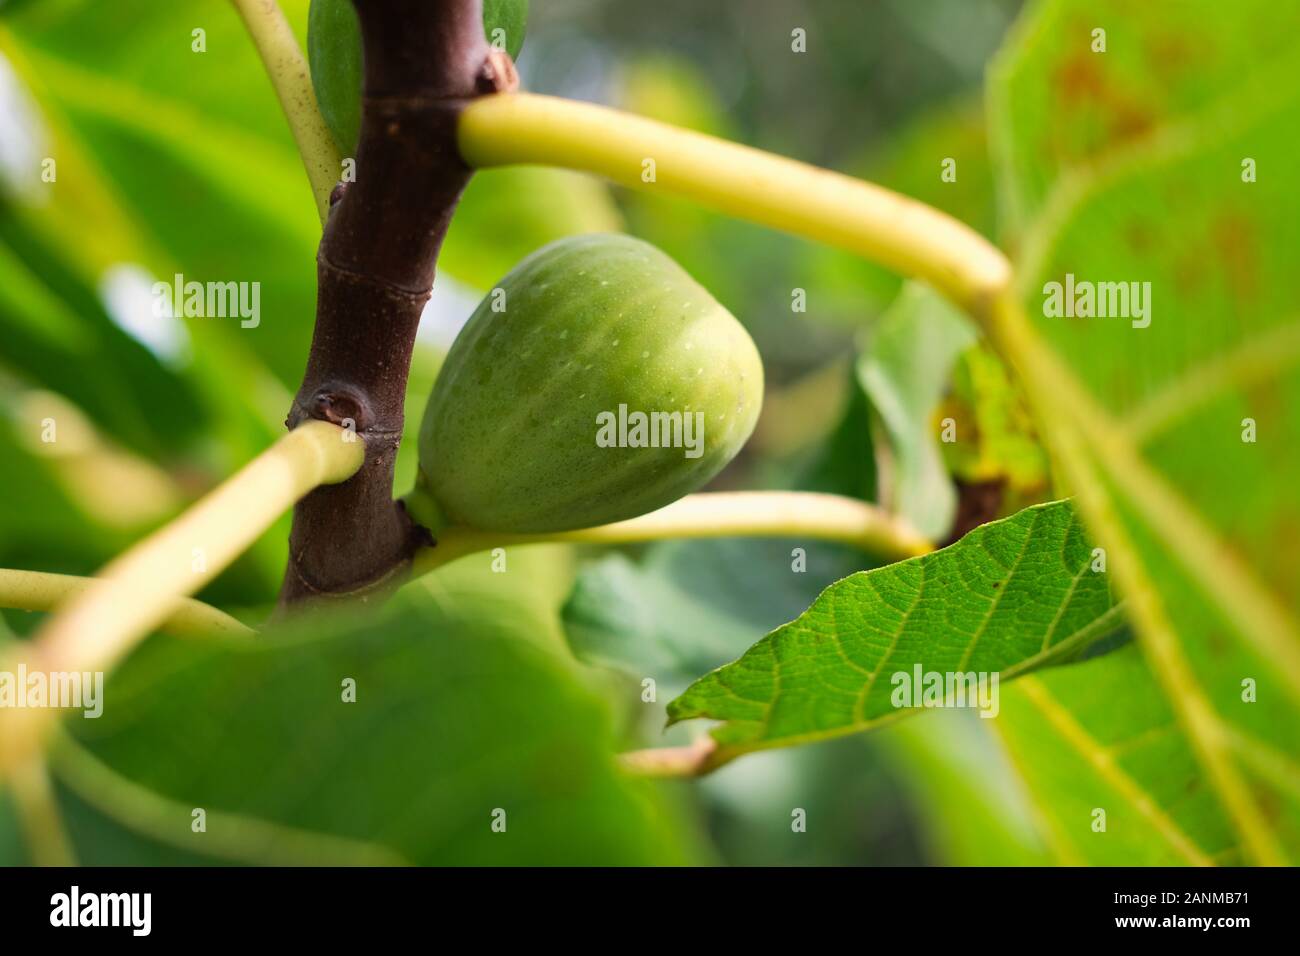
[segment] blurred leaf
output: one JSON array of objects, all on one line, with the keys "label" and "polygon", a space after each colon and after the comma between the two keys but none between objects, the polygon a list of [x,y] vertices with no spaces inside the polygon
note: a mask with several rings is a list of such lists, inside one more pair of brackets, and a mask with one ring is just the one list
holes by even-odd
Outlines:
[{"label": "blurred leaf", "polygon": [[951,393],[940,406],[938,416],[954,418],[960,441],[940,445],[951,474],[968,484],[996,482],[1003,488],[1003,513],[1014,512],[1045,497],[1049,489],[1048,461],[1020,388],[1009,376],[1006,368],[986,342],[980,342],[964,351],[955,365]]},{"label": "blurred leaf", "polygon": [[[1272,7],[1225,12],[1209,2],[1186,7],[1205,16],[1177,18],[1167,30],[1188,31],[1216,57],[1232,58],[1235,82],[1221,100],[1061,184],[1023,245],[1023,290],[1029,317],[1013,357],[1035,377],[1045,427],[1076,449],[1071,477],[1084,515],[1111,552],[1118,583],[1132,599],[1140,640],[1160,684],[1182,719],[1199,728],[1196,748],[1241,834],[1251,840],[1252,859],[1295,858],[1300,848],[1276,832],[1276,815],[1300,810],[1300,794],[1243,768],[1224,742],[1225,732],[1300,764],[1300,553],[1293,545],[1300,522],[1300,375],[1300,324],[1296,319],[1294,253],[1300,245],[1300,194],[1288,172],[1300,147],[1300,94],[1294,81],[1300,55],[1277,60],[1279,32]],[[1125,317],[1072,319],[1047,315],[1048,282],[1066,282],[1069,275],[1081,282],[1113,282],[1144,295],[1145,319],[1131,301]],[[1071,114],[1062,110],[1043,117],[1028,111],[1020,123],[1032,142],[1069,135]],[[1177,119],[1188,89],[1173,83],[1152,100]],[[1032,55],[1053,63],[1073,57],[1042,36]],[[1243,178],[1243,157],[1258,162],[1258,182]],[[1258,701],[1244,700],[1247,681],[1258,684]]]},{"label": "blurred leaf", "polygon": [[[4,242],[46,286],[43,295],[0,306],[0,323],[28,330],[0,337],[0,363],[11,361],[16,372],[71,398],[102,428],[178,472],[189,490],[200,491],[279,437],[291,392],[301,373],[314,311],[314,251],[319,233],[308,186],[277,101],[243,25],[231,5],[184,1],[161,6],[141,0],[106,5],[80,0],[8,4],[0,31],[0,48],[37,102],[37,122],[31,133],[57,165],[57,180],[15,192],[4,208]],[[149,279],[171,280],[178,272],[190,280],[259,282],[261,320],[257,328],[241,328],[238,318],[175,319],[150,313]],[[284,563],[286,526],[279,526],[209,590],[208,596],[253,603],[273,595]],[[110,314],[138,332],[189,336],[189,356],[164,367],[106,317],[105,279],[124,267],[138,274],[143,293]],[[30,328],[69,329],[60,354],[29,342]],[[284,3],[290,21],[305,26],[305,2]],[[191,30],[206,30],[206,52],[193,51]]]},{"label": "blurred leaf", "polygon": [[[165,281],[179,272],[189,281],[243,281],[260,283],[260,321],[256,327],[241,328],[239,317],[189,319],[188,326],[213,325],[225,336],[239,336],[284,382],[296,385],[309,342],[314,310],[314,252],[320,234],[309,190],[295,155],[236,126],[225,127],[187,102],[159,92],[127,86],[116,76],[105,76],[29,51],[28,56],[39,79],[38,96],[43,108],[60,107],[119,195],[123,196],[134,222],[149,224],[150,242],[167,256],[149,255],[142,263]],[[220,66],[195,54],[211,70]]]},{"label": "blurred leaf", "polygon": [[[710,811],[710,833],[729,866],[885,866],[916,862],[922,858],[918,818],[893,755],[871,738],[833,740],[823,746],[769,751],[729,764],[695,784]],[[792,832],[793,810],[802,810],[809,825],[804,832]]]},{"label": "blurred leaf", "polygon": [[[88,525],[94,532],[91,539],[98,539],[105,531],[95,526],[68,497],[53,474],[52,463],[28,452],[26,436],[19,435],[16,423],[7,415],[0,415],[0,446],[4,463],[4,492],[0,497],[0,561],[11,562],[48,542],[70,541],[87,536]],[[85,545],[92,548],[103,548],[99,540],[90,540]]]},{"label": "blurred leaf", "polygon": [[[906,518],[920,532],[931,539],[942,539],[951,528],[956,505],[956,495],[940,449],[934,412],[946,391],[953,366],[960,354],[975,341],[975,330],[969,321],[938,295],[919,283],[909,283],[875,328],[857,363],[858,379],[888,435],[891,456],[887,482],[882,482],[882,500],[892,511]],[[957,440],[969,440],[958,429]]]},{"label": "blurred leaf", "polygon": [[937,711],[916,719],[899,722],[881,731],[875,739],[887,748],[890,757],[904,768],[913,801],[922,810],[920,827],[925,831],[932,857],[925,862],[953,866],[1041,866],[1052,862],[1034,825],[1037,811],[990,726],[1006,720],[1002,713],[996,721],[986,721],[964,710]]},{"label": "blurred leaf", "polygon": [[804,466],[797,484],[798,489],[854,497],[871,502],[879,501],[879,479],[872,430],[872,408],[860,383],[856,368],[848,371],[849,379],[844,410],[834,429],[816,449]]},{"label": "blurred leaf", "polygon": [[[640,564],[621,554],[611,554],[581,570],[564,611],[564,624],[574,651],[581,660],[625,669],[638,678],[653,677],[665,691],[680,690],[693,678],[738,656],[764,633],[800,614],[824,587],[871,562],[853,549],[827,543],[778,539],[703,539],[660,543],[649,548]],[[792,548],[805,550],[806,570],[794,571]]]},{"label": "blurred leaf", "polygon": [[11,866],[25,866],[33,864],[27,853],[27,849],[20,831],[16,809],[13,805],[12,798],[6,790],[0,789],[0,860],[8,861]]},{"label": "blurred leaf", "polygon": [[1091,571],[1093,553],[1068,502],[1053,502],[983,526],[943,551],[850,576],[827,589],[801,617],[769,634],[737,661],[701,678],[668,706],[672,721],[703,717],[725,722],[712,732],[724,760],[755,749],[814,741],[865,730],[916,710],[894,705],[894,673],[999,673],[1001,681],[1067,658],[1116,629],[1121,620],[1105,575]]},{"label": "blurred leaf", "polygon": [[422,603],[428,602],[451,621],[462,622],[467,626],[488,625],[509,631],[546,649],[568,662],[572,659],[561,625],[560,608],[573,587],[575,572],[571,546],[556,544],[503,547],[501,556],[491,551],[471,554],[413,582],[406,589],[407,596]]},{"label": "blurred leaf", "polygon": [[[1241,861],[1231,829],[1172,711],[1132,646],[1101,658],[1027,677],[1009,687],[1003,697],[1003,711],[996,723],[1020,772],[1032,792],[1052,848],[1064,864],[1104,866],[1239,865]],[[1097,809],[1105,812],[1104,831],[1097,831]]]},{"label": "blurred leaf", "polygon": [[[165,280],[180,272],[189,280],[261,282],[261,323],[255,328],[240,328],[238,320],[210,318],[186,320],[198,354],[207,355],[207,339],[234,343],[257,354],[285,384],[297,385],[314,315],[314,253],[320,232],[309,187],[278,104],[242,23],[230,4],[173,3],[161,7],[146,0],[120,0],[110,8],[86,0],[60,0],[54,3],[18,5],[0,29],[0,45],[37,101],[59,177],[42,188],[41,226],[52,240],[79,250],[92,286],[109,266],[130,261]],[[122,22],[135,23],[128,43],[103,43],[101,37],[120,35]],[[192,51],[191,30],[205,29],[207,52]],[[286,11],[291,21],[305,23],[305,4],[294,1]]]},{"label": "blurred leaf", "polygon": [[[911,118],[899,129],[873,146],[859,166],[863,177],[945,212],[979,232],[989,235],[996,225],[996,202],[992,167],[988,158],[987,125],[980,99],[959,100],[935,106]],[[953,173],[948,178],[943,175],[949,167]],[[955,161],[951,167],[944,166],[948,159]]]},{"label": "blurred leaf", "polygon": [[[746,326],[763,356],[769,382],[778,384],[840,350],[847,339],[845,329],[868,313],[859,287],[848,307],[848,315],[836,314],[821,285],[824,275],[807,262],[827,254],[835,260],[826,270],[842,267],[856,269],[854,257],[716,213],[696,203],[649,190],[617,190],[617,196],[627,215],[629,231],[653,244],[679,262]],[[657,54],[621,63],[621,106],[631,112],[712,135],[735,138],[728,117],[703,73],[684,59]],[[807,311],[793,313],[792,302],[795,290],[803,290]],[[846,306],[841,298],[835,308]]]},{"label": "blurred leaf", "polygon": [[[1279,61],[1293,61],[1300,24],[1300,6],[1266,0],[1244,0],[1229,5],[1205,0],[1178,0],[1157,4],[1135,4],[1120,0],[1038,0],[1027,8],[989,70],[990,143],[996,162],[1004,229],[1016,237],[1041,211],[1054,186],[1071,171],[1095,165],[1119,150],[1147,138],[1167,123],[1192,116],[1230,95],[1255,72]],[[1093,52],[1096,29],[1105,30],[1105,52]]]},{"label": "blurred leaf", "polygon": [[[935,106],[905,120],[888,136],[871,142],[863,157],[846,165],[846,171],[940,210],[983,234],[991,235],[997,222],[993,174],[989,161],[985,118],[979,100],[962,100]],[[799,249],[799,269],[810,289],[815,289],[819,312],[852,318],[855,324],[888,308],[903,288],[905,279],[881,266],[824,246],[812,245]],[[944,179],[944,161],[953,159],[955,179]]]},{"label": "blurred leaf", "polygon": [[[27,381],[60,391],[90,413],[123,444],[155,456],[192,442],[205,424],[193,388],[112,322],[92,288],[87,288],[67,265],[65,255],[42,243],[35,234],[15,236],[15,220],[0,207],[0,328],[4,331],[0,360],[20,372]],[[22,246],[10,244],[17,237]]]},{"label": "blurred leaf", "polygon": [[[419,864],[639,864],[687,862],[692,854],[652,788],[621,778],[613,766],[609,713],[564,661],[520,638],[524,622],[493,619],[490,602],[465,595],[457,614],[410,596],[365,617],[318,617],[236,647],[161,640],[149,642],[107,681],[103,718],[76,721],[75,733],[101,766],[72,754],[58,775],[85,805],[72,828],[82,863],[118,862],[122,857],[120,821],[140,820],[138,804],[146,800],[147,839],[180,848],[191,862],[224,856],[246,861],[373,860],[380,849]],[[210,814],[208,833],[191,833],[190,807],[202,807]],[[342,681],[356,681],[356,702],[342,702]],[[151,862],[159,857],[136,839],[134,853]],[[493,813],[505,810],[506,832],[493,832]],[[486,620],[470,621],[472,603]]]},{"label": "blurred leaf", "polygon": [[477,171],[458,207],[439,257],[438,270],[481,291],[490,289],[524,257],[553,240],[581,233],[622,231],[622,219],[605,185],[589,176],[564,170],[538,167],[511,167]]}]

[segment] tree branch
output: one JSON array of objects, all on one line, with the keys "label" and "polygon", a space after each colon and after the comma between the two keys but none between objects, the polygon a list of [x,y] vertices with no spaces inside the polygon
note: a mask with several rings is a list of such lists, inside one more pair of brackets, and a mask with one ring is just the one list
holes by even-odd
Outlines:
[{"label": "tree branch", "polygon": [[427,538],[393,499],[393,466],[402,431],[405,392],[416,328],[433,282],[435,262],[452,214],[471,173],[455,146],[458,114],[471,97],[504,86],[504,71],[493,70],[482,26],[481,0],[355,0],[363,41],[364,91],[356,182],[337,189],[318,254],[318,296],[316,325],[304,379],[287,419],[290,428],[311,417],[353,427],[365,445],[365,462],[355,477],[340,485],[316,490],[295,507],[288,568],[281,594],[283,605],[324,596],[363,595],[398,581],[409,567],[412,554]]}]

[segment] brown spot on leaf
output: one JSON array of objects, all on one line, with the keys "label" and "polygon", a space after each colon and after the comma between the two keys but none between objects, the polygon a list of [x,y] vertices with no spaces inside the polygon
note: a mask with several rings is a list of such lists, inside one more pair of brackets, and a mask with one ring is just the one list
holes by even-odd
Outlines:
[{"label": "brown spot on leaf", "polygon": [[[1058,117],[1052,125],[1054,129],[1063,130],[1072,128],[1077,124],[1086,129],[1089,125],[1104,124],[1105,133],[1102,141],[1089,143],[1086,152],[1079,154],[1080,146],[1076,143],[1074,151],[1077,155],[1057,157],[1064,160],[1077,162],[1088,159],[1114,146],[1143,136],[1155,126],[1156,118],[1142,101],[1133,97],[1106,72],[1106,54],[1093,53],[1085,46],[1071,53],[1050,76]],[[1090,30],[1083,28],[1081,35],[1087,36]]]},{"label": "brown spot on leaf", "polygon": [[1257,301],[1259,294],[1258,264],[1259,260],[1258,240],[1254,224],[1237,210],[1225,210],[1211,222],[1211,232],[1214,260],[1221,263],[1229,293],[1238,305],[1243,305]]}]

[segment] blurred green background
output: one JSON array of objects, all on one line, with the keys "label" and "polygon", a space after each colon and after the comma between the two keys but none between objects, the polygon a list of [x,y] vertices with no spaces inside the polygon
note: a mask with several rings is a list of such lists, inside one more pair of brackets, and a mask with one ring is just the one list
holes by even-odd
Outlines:
[{"label": "blurred green background", "polygon": [[[660,731],[670,697],[804,610],[824,587],[872,561],[851,549],[802,542],[719,540],[600,551],[550,547],[517,550],[505,576],[473,556],[414,584],[382,615],[302,623],[256,649],[200,648],[154,637],[109,682],[113,707],[102,722],[78,722],[58,769],[61,803],[83,862],[376,861],[371,852],[233,825],[208,843],[188,834],[192,806],[395,848],[413,862],[719,862],[739,864],[1012,864],[1076,860],[989,723],[967,712],[936,713],[835,743],[751,755],[694,784],[632,785],[612,769],[613,750],[688,741],[695,728]],[[319,227],[306,179],[266,75],[232,7],[217,0],[0,0],[0,386],[10,398],[0,411],[0,566],[86,574],[178,511],[278,437],[311,339]],[[931,294],[845,254],[746,225],[653,193],[633,193],[567,172],[520,167],[477,174],[451,227],[413,366],[397,493],[414,479],[414,434],[442,354],[484,291],[535,247],[573,232],[623,229],[651,241],[678,260],[749,328],[764,358],[769,387],[758,432],[714,488],[798,488],[861,496],[899,512],[939,541],[1050,496],[1049,467],[1020,394],[971,325]],[[873,180],[933,204],[1014,249],[1022,223],[999,206],[985,129],[985,71],[1021,10],[1015,0],[752,0],[712,4],[674,0],[534,0],[519,66],[526,89],[605,103]],[[150,310],[150,284],[181,272],[187,279],[261,283],[261,324],[246,330],[234,319],[156,317]],[[265,620],[285,566],[287,518],[199,596],[252,622]],[[482,835],[504,792],[542,834],[505,850]],[[363,686],[362,720],[341,719],[333,699],[341,673]],[[0,863],[27,859],[17,827],[0,794]],[[947,415],[975,424],[967,440],[947,447],[927,438]],[[39,615],[0,611],[0,641],[23,638]],[[306,0],[281,2],[301,40],[306,31]],[[791,574],[790,547],[808,547],[808,572]],[[1028,740],[1013,752],[1050,756],[1052,740]],[[1108,673],[1119,682],[1141,669],[1130,654]],[[1072,779],[1063,771],[1035,792],[1064,794]],[[807,53],[791,53],[793,29],[806,30]],[[957,181],[940,180],[943,159],[957,159]],[[654,676],[656,700],[643,700],[645,676]],[[53,419],[59,440],[40,440]]]}]

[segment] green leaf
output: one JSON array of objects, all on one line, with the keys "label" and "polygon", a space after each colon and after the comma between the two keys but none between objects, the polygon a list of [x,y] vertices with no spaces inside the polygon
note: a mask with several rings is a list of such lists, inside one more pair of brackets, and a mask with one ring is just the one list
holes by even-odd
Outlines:
[{"label": "green leaf", "polygon": [[[1300,20],[1300,6],[1266,0],[1244,0],[1230,4],[1199,0],[1136,5],[1125,0],[1040,0],[1027,8],[989,71],[990,149],[996,164],[1005,227],[1016,236],[1040,213],[1053,188],[1070,172],[1097,164],[1118,150],[1142,140],[1169,122],[1197,114],[1240,87],[1253,72],[1293,57]],[[1093,52],[1096,29],[1105,30],[1105,52]]]},{"label": "green leaf", "polygon": [[977,338],[972,324],[936,293],[920,283],[909,283],[879,322],[857,363],[857,376],[882,423],[892,453],[891,480],[882,493],[882,501],[927,537],[940,540],[949,534],[956,508],[956,494],[940,450],[939,431],[932,415],[944,396],[955,361]]},{"label": "green leaf", "polygon": [[[191,861],[231,859],[243,862],[408,862],[420,864],[653,864],[689,862],[693,854],[674,833],[682,827],[651,787],[623,778],[614,766],[610,714],[571,662],[523,637],[545,614],[495,616],[489,599],[459,592],[449,604],[409,594],[382,611],[311,619],[242,644],[210,644],[154,639],[107,680],[103,717],[71,722],[79,745],[59,750],[56,766],[82,863],[171,861],[178,849]],[[198,806],[208,812],[207,833],[191,832],[191,811]],[[346,680],[355,681],[355,703],[342,700]],[[505,832],[493,831],[498,809],[504,811]]]},{"label": "green leaf", "polygon": [[1003,712],[995,723],[1035,801],[1049,844],[1061,862],[1072,865],[1239,865],[1241,861],[1232,829],[1206,780],[1174,714],[1134,647],[1127,647],[1108,656],[1026,677],[1008,688],[1002,698]]},{"label": "green leaf", "polygon": [[[500,39],[512,59],[518,59],[525,39],[530,0],[483,0],[483,20],[485,35],[490,43],[496,44]],[[501,30],[500,37],[495,33]]]},{"label": "green leaf", "polygon": [[[1189,114],[1177,83],[1154,101],[1166,109],[1146,137],[1060,182],[1025,240],[1021,268],[1027,317],[1006,316],[1004,337],[1056,444],[1090,527],[1107,545],[1118,585],[1129,598],[1148,661],[1254,862],[1300,859],[1300,843],[1281,830],[1277,819],[1300,812],[1297,790],[1278,781],[1300,775],[1300,574],[1293,538],[1300,525],[1300,374],[1300,322],[1296,318],[1294,250],[1300,247],[1300,194],[1289,171],[1300,148],[1300,96],[1293,79],[1300,62],[1291,29],[1280,30],[1272,5],[1227,11],[1207,3],[1193,5],[1216,31],[1203,47],[1231,63],[1232,80],[1212,104]],[[1113,318],[1061,317],[1045,307],[1050,294],[1069,277],[1080,283],[1136,283],[1146,308]],[[1025,114],[1038,139],[1070,135],[1067,115]],[[1244,753],[1274,753],[1284,774],[1260,774]],[[1056,63],[1067,56],[1042,37],[1041,57]],[[1170,28],[1202,30],[1189,15]],[[1278,53],[1283,33],[1292,45],[1290,54]]]},{"label": "green leaf", "polygon": [[[210,362],[230,351],[255,353],[285,384],[297,385],[310,336],[315,294],[313,259],[320,232],[310,188],[273,91],[242,22],[232,6],[121,0],[112,11],[88,0],[66,0],[58,5],[30,4],[18,8],[0,27],[0,47],[36,102],[50,155],[58,160],[56,183],[38,184],[40,224],[52,240],[78,250],[93,287],[110,265],[136,263],[164,281],[179,272],[191,281],[259,281],[261,321],[256,328],[241,328],[238,319],[199,318],[186,321],[196,353]],[[138,24],[129,43],[102,44],[98,38],[119,33],[122,21]],[[191,30],[206,30],[206,52],[192,52]],[[288,4],[291,21],[298,3]]]},{"label": "green leaf", "polygon": [[725,721],[712,732],[720,747],[720,762],[750,750],[819,740],[868,729],[915,711],[892,702],[897,673],[998,673],[1002,680],[1073,655],[1115,630],[1121,619],[1105,574],[1092,571],[1093,552],[1069,503],[1056,501],[980,527],[950,547],[929,555],[850,576],[828,588],[801,617],[766,636],[738,660],[703,677],[668,706],[672,722],[699,717]]},{"label": "green leaf", "polygon": [[84,409],[121,443],[154,456],[182,447],[195,440],[205,422],[192,385],[160,364],[157,358],[112,322],[95,292],[71,269],[65,252],[53,248],[36,233],[20,229],[20,218],[0,205],[0,327],[4,332],[0,357],[28,381],[60,392]]}]

